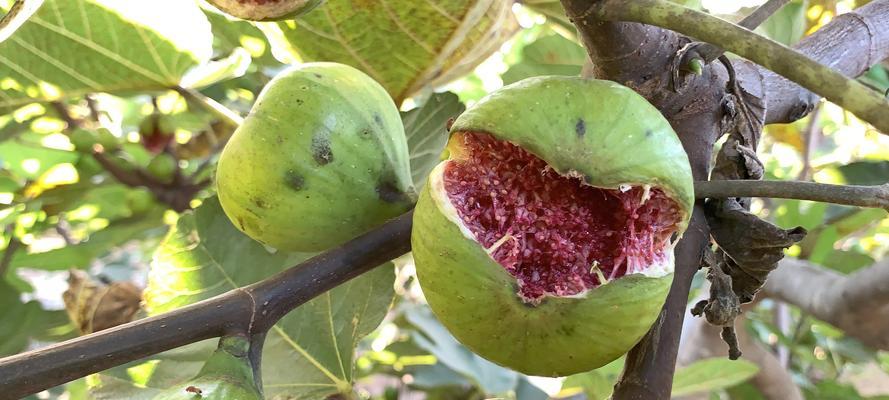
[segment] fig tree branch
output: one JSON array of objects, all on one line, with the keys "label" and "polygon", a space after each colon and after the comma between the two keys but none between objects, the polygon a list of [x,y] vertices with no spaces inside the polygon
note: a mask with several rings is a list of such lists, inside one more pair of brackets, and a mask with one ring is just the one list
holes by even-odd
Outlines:
[{"label": "fig tree branch", "polygon": [[332,288],[410,251],[410,237],[413,212],[408,212],[337,248],[326,252],[264,280],[164,314],[136,321],[39,349],[0,359],[0,398],[20,398],[87,375],[164,351],[202,340],[234,333],[261,335],[291,310]]},{"label": "fig tree branch", "polygon": [[787,257],[779,263],[779,267],[770,274],[763,289],[765,295],[797,306],[804,312],[833,325],[867,345],[878,349],[889,350],[889,303],[889,260],[884,260],[846,275],[807,261]]},{"label": "fig tree branch", "polygon": [[[760,25],[773,14],[789,2],[789,0],[769,0],[757,8],[751,13],[738,22],[738,25],[747,29],[752,30],[756,28]],[[720,57],[726,51],[712,44],[706,43],[697,49],[698,56],[702,59],[704,63],[709,63]]]},{"label": "fig tree branch", "polygon": [[653,25],[673,30],[713,44],[735,53],[785,77],[843,107],[874,126],[883,133],[889,135],[889,101],[882,95],[803,54],[737,25],[698,11],[687,8],[667,0],[643,0],[628,2],[608,0],[594,3],[589,12],[596,13],[599,19],[605,21],[630,21]]},{"label": "fig tree branch", "polygon": [[846,205],[875,208],[881,208],[889,211],[889,184],[874,186],[840,185],[797,181],[768,181],[746,180],[715,180],[695,182],[695,197],[700,198],[756,197],[806,200]]},{"label": "fig tree branch", "polygon": [[[682,142],[688,156],[696,180],[706,180],[709,174],[712,149],[717,138],[731,129],[732,125],[726,106],[730,97],[727,91],[728,73],[720,62],[706,65],[700,75],[689,78],[680,91],[672,90],[674,58],[689,41],[674,32],[650,25],[630,22],[601,20],[596,13],[599,8],[630,7],[637,3],[603,0],[561,0],[563,8],[575,26],[592,62],[591,77],[619,82],[631,88],[655,105],[670,122]],[[676,249],[676,272],[670,294],[659,317],[648,334],[627,354],[627,363],[615,389],[613,399],[668,399],[670,395],[679,337],[677,332],[681,329],[691,280],[699,267],[701,251],[708,242],[709,228],[700,215],[693,215],[689,230]],[[859,75],[871,65],[889,56],[889,29],[866,29],[866,27],[889,27],[889,0],[878,0],[837,18],[810,37],[799,49],[814,59],[850,76]],[[746,95],[758,99],[765,107],[762,111],[766,122],[788,122],[803,117],[818,100],[817,96],[780,76],[745,60],[734,60],[733,65],[740,85]],[[696,20],[685,20],[685,24],[695,24]]]},{"label": "fig tree branch", "polygon": [[[859,76],[872,66],[889,57],[889,1],[877,0],[838,16],[813,34],[802,39],[794,48],[820,63],[828,66],[848,76]],[[765,98],[767,103],[766,123],[782,123],[795,121],[803,116],[817,104],[820,97],[779,75],[762,68],[761,73],[764,86],[767,90]]]}]

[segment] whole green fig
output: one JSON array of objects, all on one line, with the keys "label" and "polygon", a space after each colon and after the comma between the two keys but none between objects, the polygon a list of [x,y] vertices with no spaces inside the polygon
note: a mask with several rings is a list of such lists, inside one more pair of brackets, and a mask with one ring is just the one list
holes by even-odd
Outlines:
[{"label": "whole green fig", "polygon": [[445,160],[433,169],[415,210],[412,243],[418,278],[431,309],[458,340],[480,355],[496,363],[530,375],[563,376],[597,368],[623,355],[641,338],[658,315],[672,281],[674,244],[687,225],[693,203],[692,179],[688,159],[675,133],[657,110],[634,91],[615,83],[571,77],[537,77],[518,82],[489,95],[462,114],[452,125]]},{"label": "whole green fig", "polygon": [[170,183],[173,179],[177,169],[177,161],[170,153],[160,153],[152,158],[147,167],[147,171],[153,176],[163,183]]},{"label": "whole green fig", "polygon": [[220,339],[219,346],[204,365],[196,377],[187,382],[172,387],[157,395],[153,400],[193,400],[197,399],[206,400],[262,400],[262,394],[255,384],[253,370],[248,358],[249,342],[247,338],[242,336],[228,336]]},{"label": "whole green fig", "polygon": [[263,89],[250,113],[223,149],[217,170],[217,188],[222,207],[237,228],[256,240],[279,249],[295,251],[320,251],[336,246],[409,209],[414,195],[410,173],[406,139],[398,111],[393,101],[379,84],[355,68],[335,63],[310,63],[297,66],[280,73]]},{"label": "whole green fig", "polygon": [[291,19],[308,12],[324,2],[324,0],[208,0],[212,5],[224,12],[235,17],[247,20],[258,21],[265,21]]}]

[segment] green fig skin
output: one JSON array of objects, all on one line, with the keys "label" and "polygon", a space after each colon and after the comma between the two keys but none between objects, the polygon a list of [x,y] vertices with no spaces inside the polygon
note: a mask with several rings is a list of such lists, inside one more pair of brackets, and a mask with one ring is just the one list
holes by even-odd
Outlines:
[{"label": "green fig skin", "polygon": [[[275,21],[293,19],[310,11],[316,7],[324,3],[325,0],[274,0],[266,2],[266,4],[256,4],[252,1],[236,0],[208,0],[209,3],[220,10],[230,15],[241,19],[255,21]],[[282,4],[271,4],[273,3],[284,3]]]},{"label": "green fig skin", "polygon": [[157,395],[153,400],[192,400],[196,399],[209,400],[261,400],[263,396],[254,381],[253,371],[247,358],[249,343],[245,337],[232,336],[221,338],[219,347],[208,360],[195,378],[185,383],[177,385]]},{"label": "green fig skin", "polygon": [[149,173],[163,183],[169,183],[173,180],[177,167],[178,169],[177,162],[173,156],[167,153],[160,153],[150,161],[147,167]]},{"label": "green fig skin", "polygon": [[322,251],[340,244],[409,209],[415,196],[411,179],[406,137],[398,111],[393,101],[379,84],[360,71],[346,65],[331,63],[309,63],[297,66],[280,73],[262,91],[249,115],[236,131],[222,152],[217,170],[217,190],[224,210],[235,226],[253,239],[278,249],[293,251]]},{"label": "green fig skin", "polygon": [[[598,368],[620,357],[639,341],[657,317],[671,285],[673,274],[659,275],[632,274],[621,277],[576,296],[566,297],[547,296],[536,306],[527,304],[517,295],[517,280],[488,254],[464,225],[444,189],[445,160],[432,171],[414,212],[412,244],[418,279],[432,311],[457,339],[476,353],[493,362],[529,375],[544,376],[565,376]],[[692,177],[687,157],[669,124],[654,107],[630,89],[610,82],[564,77],[539,77],[518,82],[490,95],[462,114],[453,124],[450,132],[482,132],[518,145],[547,162],[556,172],[581,178],[588,185],[616,189],[625,184],[656,186],[669,195],[685,213],[678,232],[682,233],[687,225],[693,201]],[[446,153],[459,158],[460,145],[452,140]]]}]

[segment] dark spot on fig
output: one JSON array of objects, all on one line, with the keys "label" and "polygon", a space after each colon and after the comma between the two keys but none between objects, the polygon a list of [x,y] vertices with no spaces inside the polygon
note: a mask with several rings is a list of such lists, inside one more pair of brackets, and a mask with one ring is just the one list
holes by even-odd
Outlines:
[{"label": "dark spot on fig", "polygon": [[295,191],[299,191],[305,188],[305,178],[297,172],[290,170],[285,174],[284,181],[286,185],[290,188]]},{"label": "dark spot on fig", "polygon": [[299,107],[300,106],[305,102],[301,99],[296,99],[296,103]]},{"label": "dark spot on fig", "polygon": [[313,136],[311,144],[311,150],[314,161],[320,165],[325,165],[333,161],[333,156],[328,135],[326,132],[316,134]]},{"label": "dark spot on fig", "polygon": [[586,127],[584,119],[580,118],[576,123],[575,127],[575,131],[576,133],[579,137],[583,137],[585,135],[586,131]]},{"label": "dark spot on fig", "polygon": [[383,127],[384,125],[382,118],[379,113],[374,113],[373,118],[376,123],[380,126]]},{"label": "dark spot on fig", "polygon": [[654,133],[650,130],[646,130],[645,134],[646,138],[648,138],[652,136],[653,134]]},{"label": "dark spot on fig", "polygon": [[313,75],[317,78],[322,78],[322,75],[318,73],[314,73]]},{"label": "dark spot on fig", "polygon": [[389,203],[396,203],[410,201],[406,194],[399,190],[395,184],[388,180],[383,180],[377,185],[376,190],[378,197],[383,201]]},{"label": "dark spot on fig", "polygon": [[276,143],[281,144],[285,143],[284,142],[284,138],[281,136],[277,136],[276,139]]},{"label": "dark spot on fig", "polygon": [[244,221],[242,217],[237,217],[236,220],[237,218],[238,225],[242,231],[246,230]]},{"label": "dark spot on fig", "polygon": [[566,336],[573,336],[575,332],[575,327],[571,325],[563,325],[557,330],[561,333]]},{"label": "dark spot on fig", "polygon": [[260,198],[253,198],[252,200],[254,204],[258,207],[262,209],[268,209],[270,205],[264,199]]}]

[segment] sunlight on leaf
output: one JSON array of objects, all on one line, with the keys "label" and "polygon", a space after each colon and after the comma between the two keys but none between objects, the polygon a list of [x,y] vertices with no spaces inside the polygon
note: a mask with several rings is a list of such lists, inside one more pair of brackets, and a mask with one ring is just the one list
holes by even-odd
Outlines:
[{"label": "sunlight on leaf", "polygon": [[674,378],[672,396],[676,397],[690,394],[727,388],[745,381],[753,376],[759,371],[759,367],[750,361],[742,360],[729,360],[725,358],[710,358],[693,363],[676,371]]},{"label": "sunlight on leaf", "polygon": [[[0,96],[0,111],[9,110],[32,102],[36,99],[44,101],[86,94],[86,93],[169,87],[177,84],[186,70],[208,59],[212,54],[210,27],[205,17],[195,3],[176,0],[162,0],[147,2],[135,2],[128,0],[46,0],[14,33],[7,27],[1,32],[10,34],[0,45],[0,53],[7,55],[0,59],[0,75],[15,84],[4,84]],[[26,4],[36,4],[29,0],[24,0]]]},{"label": "sunlight on leaf", "polygon": [[[263,377],[266,394],[271,397],[322,398],[330,394],[351,392],[351,386],[354,352],[359,340],[378,326],[392,301],[394,274],[392,264],[388,263],[323,294],[290,312],[269,332],[263,352]],[[184,214],[156,252],[149,276],[149,283],[144,293],[145,304],[150,314],[154,315],[203,300],[262,279],[311,257],[310,253],[270,253],[265,247],[249,238],[235,228],[223,212],[216,197],[205,200],[195,211]]]}]

